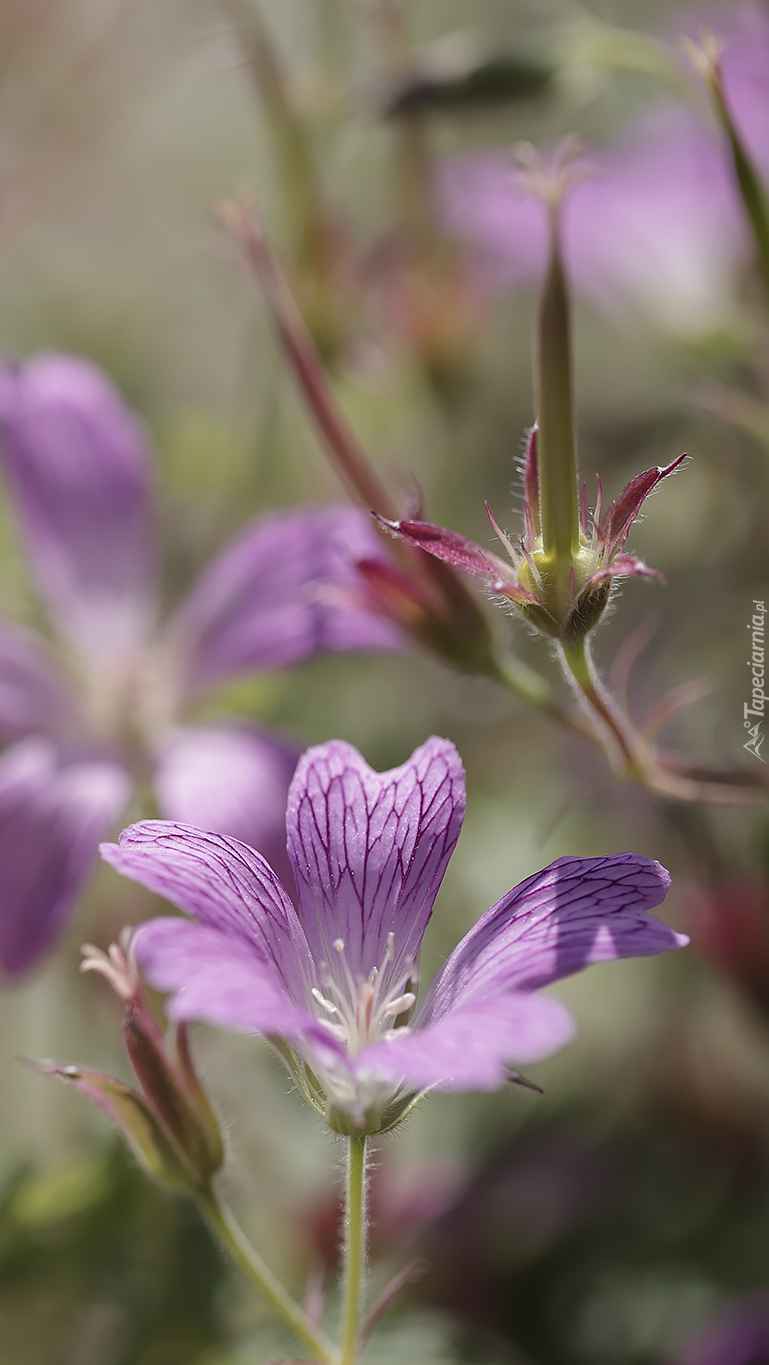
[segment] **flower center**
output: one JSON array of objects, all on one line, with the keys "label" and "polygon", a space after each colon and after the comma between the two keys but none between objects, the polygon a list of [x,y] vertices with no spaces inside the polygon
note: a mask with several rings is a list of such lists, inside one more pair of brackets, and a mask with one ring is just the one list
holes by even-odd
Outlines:
[{"label": "flower center", "polygon": [[312,996],[323,1012],[323,1021],[332,1033],[344,1042],[350,1055],[354,1055],[371,1042],[391,1034],[399,1018],[410,1011],[416,1000],[415,989],[419,981],[419,970],[411,957],[405,960],[401,970],[393,971],[395,959],[395,935],[390,931],[380,967],[374,967],[367,978],[354,974],[346,957],[344,940],[338,938],[332,945],[336,958],[334,972],[329,964],[324,964],[321,975],[322,989],[312,988]]}]

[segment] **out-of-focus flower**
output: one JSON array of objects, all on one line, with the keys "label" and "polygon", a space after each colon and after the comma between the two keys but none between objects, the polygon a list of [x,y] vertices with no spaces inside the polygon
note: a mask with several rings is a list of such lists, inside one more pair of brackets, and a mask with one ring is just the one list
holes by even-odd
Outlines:
[{"label": "out-of-focus flower", "polygon": [[[667,99],[605,150],[590,150],[595,175],[574,189],[563,215],[564,254],[575,290],[617,319],[634,312],[679,341],[694,341],[734,324],[739,283],[751,257],[750,239],[725,137],[720,130],[705,125],[683,105]],[[492,150],[462,155],[445,161],[438,176],[437,190],[447,228],[459,237],[477,243],[499,283],[530,284],[542,274],[547,254],[547,223],[542,206],[518,192],[509,156]],[[682,26],[696,36],[704,21],[728,40],[721,62],[725,92],[738,130],[759,171],[769,177],[769,24],[759,6],[739,6],[734,9],[693,15]]]},{"label": "out-of-focus flower", "polygon": [[734,980],[762,1009],[769,1010],[769,889],[759,881],[742,880],[716,884],[706,892],[698,891],[688,899],[688,917],[694,944],[719,969]]},{"label": "out-of-focus flower", "polygon": [[674,1357],[670,1365],[764,1365],[769,1357],[769,1296],[762,1292],[747,1295],[731,1303],[692,1335]]},{"label": "out-of-focus flower", "polygon": [[490,521],[509,554],[510,563],[458,533],[422,521],[376,519],[391,532],[483,582],[493,596],[513,605],[538,630],[568,643],[582,638],[596,625],[608,603],[612,580],[626,576],[663,577],[623,550],[630,531],[646,499],[662,479],[675,470],[685,458],[684,454],[665,468],[655,467],[635,476],[601,517],[600,494],[595,512],[590,517],[584,491],[580,510],[579,547],[561,602],[550,589],[553,576],[543,543],[540,507],[537,427],[530,433],[526,459],[524,532],[518,549],[500,529],[489,510]]},{"label": "out-of-focus flower", "polygon": [[347,506],[299,507],[249,522],[209,565],[161,632],[152,512],[150,448],[144,429],[101,370],[81,358],[43,353],[20,366],[7,365],[0,374],[0,426],[3,465],[24,548],[59,644],[58,658],[44,639],[7,621],[0,622],[0,738],[17,741],[0,760],[0,846],[4,851],[0,881],[0,962],[11,976],[26,971],[64,926],[102,839],[126,805],[133,785],[152,782],[161,814],[248,839],[285,868],[284,798],[300,751],[277,736],[244,722],[194,728],[182,723],[185,710],[212,689],[247,671],[274,670],[296,665],[323,651],[399,648],[402,638],[390,623],[366,607],[356,560],[382,560],[382,544],[364,514]]},{"label": "out-of-focus flower", "polygon": [[224,1162],[224,1148],[218,1121],[196,1074],[189,1050],[185,1023],[177,1026],[174,1055],[170,1052],[145,998],[130,945],[130,929],[106,954],[86,944],[82,970],[96,970],[106,978],[125,1005],[124,1041],[140,1087],[140,1092],[117,1078],[70,1064],[24,1059],[37,1070],[65,1081],[98,1105],[120,1130],[144,1171],[170,1191],[187,1191],[208,1183]]},{"label": "out-of-focus flower", "polygon": [[280,1052],[309,1102],[341,1133],[374,1133],[395,1126],[426,1089],[491,1090],[518,1076],[509,1068],[539,1060],[560,1049],[573,1035],[573,1021],[563,1004],[537,990],[598,961],[661,952],[687,941],[645,912],[663,900],[670,878],[657,862],[629,853],[604,858],[563,858],[506,894],[466,935],[417,1004],[420,947],[440,883],[461,829],[465,800],[464,769],[452,743],[432,737],[400,767],[380,775],[371,770],[354,748],[337,740],[310,750],[300,761],[288,795],[288,848],[297,888],[295,906],[263,857],[238,841],[167,822],[145,821],[124,831],[118,845],[104,845],[103,856],[118,870],[180,905],[193,919],[156,919],[138,928],[134,942],[138,960],[153,986],[172,993],[171,1015],[264,1034]]}]

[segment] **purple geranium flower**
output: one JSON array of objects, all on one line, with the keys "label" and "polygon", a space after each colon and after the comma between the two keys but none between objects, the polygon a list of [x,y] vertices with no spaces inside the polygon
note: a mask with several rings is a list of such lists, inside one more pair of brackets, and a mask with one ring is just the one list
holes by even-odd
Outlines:
[{"label": "purple geranium flower", "polygon": [[243,838],[285,864],[285,797],[299,751],[278,737],[244,722],[194,728],[181,723],[187,709],[208,691],[247,671],[279,669],[302,662],[322,651],[398,648],[402,639],[394,627],[363,605],[365,587],[355,563],[384,558],[381,545],[364,514],[348,506],[300,507],[251,521],[210,564],[162,632],[158,631],[159,608],[151,481],[151,455],[146,431],[104,374],[84,358],[42,353],[21,366],[7,365],[0,372],[0,429],[3,465],[22,541],[58,643],[56,651],[41,637],[8,621],[0,621],[0,740],[17,741],[0,759],[0,963],[12,976],[28,969],[65,924],[103,838],[125,807],[134,783],[151,779],[160,813]]},{"label": "purple geranium flower", "polygon": [[170,822],[148,821],[132,826],[101,852],[114,867],[180,906],[193,919],[159,918],[140,927],[132,940],[137,959],[152,985],[173,995],[170,1014],[266,1035],[288,1063],[304,1094],[338,1131],[380,1131],[398,1122],[419,1093],[435,1086],[446,1090],[495,1089],[511,1077],[510,1067],[536,1062],[571,1039],[574,1023],[563,1004],[537,990],[593,963],[662,951],[688,941],[645,912],[663,901],[670,879],[659,863],[632,853],[596,858],[562,858],[509,892],[466,935],[418,1002],[420,947],[439,887],[461,829],[465,803],[464,769],[452,743],[433,737],[400,767],[381,774],[372,771],[354,748],[337,740],[311,749],[302,757],[290,786],[287,814],[288,848],[297,892],[295,904],[262,856],[236,840]]}]

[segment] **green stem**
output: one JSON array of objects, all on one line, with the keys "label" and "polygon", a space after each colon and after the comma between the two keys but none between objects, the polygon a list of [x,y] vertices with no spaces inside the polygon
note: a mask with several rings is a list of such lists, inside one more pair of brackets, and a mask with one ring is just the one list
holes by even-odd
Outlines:
[{"label": "green stem", "polygon": [[569,296],[559,245],[558,209],[551,208],[551,246],[550,261],[541,299],[539,316],[537,393],[539,433],[538,438],[540,495],[543,548],[568,575],[573,555],[579,547],[579,516],[577,486],[577,468],[572,373]]},{"label": "green stem", "polygon": [[334,1346],[321,1330],[312,1322],[249,1243],[227,1206],[222,1203],[210,1185],[198,1194],[197,1201],[210,1226],[228,1254],[241,1271],[260,1291],[276,1313],[295,1335],[310,1351],[315,1359],[323,1365],[334,1365],[336,1354]]},{"label": "green stem", "polygon": [[343,1290],[343,1328],[340,1365],[356,1365],[359,1343],[366,1258],[367,1215],[366,1210],[366,1137],[352,1136],[349,1140],[346,1198],[346,1235],[344,1251]]},{"label": "green stem", "polygon": [[562,644],[560,648],[567,672],[590,707],[608,730],[621,755],[626,775],[644,780],[646,772],[645,746],[609,692],[605,689],[595,669],[588,639],[584,639],[572,644]]}]

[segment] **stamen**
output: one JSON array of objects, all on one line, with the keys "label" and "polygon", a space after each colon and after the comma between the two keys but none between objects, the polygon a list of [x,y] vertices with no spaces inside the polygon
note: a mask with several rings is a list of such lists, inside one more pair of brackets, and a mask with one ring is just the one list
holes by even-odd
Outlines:
[{"label": "stamen", "polygon": [[128,1001],[135,997],[139,990],[138,976],[132,960],[127,960],[121,948],[115,944],[110,945],[107,954],[90,943],[81,945],[83,960],[80,965],[80,972],[95,971],[104,976],[115,991],[123,1000]]},{"label": "stamen", "polygon": [[313,987],[311,993],[316,1001],[326,1010],[332,1013],[339,1013],[338,1007],[326,998],[322,994],[317,988]]},{"label": "stamen", "polygon": [[384,1008],[384,1013],[389,1016],[396,1016],[401,1013],[408,1011],[415,1004],[416,996],[411,992],[407,992],[396,999],[387,1004]]},{"label": "stamen", "polygon": [[354,974],[345,954],[345,941],[339,937],[332,945],[340,964],[332,970],[329,963],[323,962],[320,969],[320,988],[311,987],[312,998],[323,1011],[337,1017],[332,1021],[325,1017],[321,1021],[333,1036],[343,1041],[348,1052],[353,1056],[372,1041],[394,1033],[403,1034],[404,1028],[393,1027],[391,1022],[409,1011],[415,1003],[419,972],[411,956],[400,959],[397,974],[391,969],[397,958],[395,932],[387,933],[386,944],[381,963],[371,969],[366,980],[360,971]]}]

